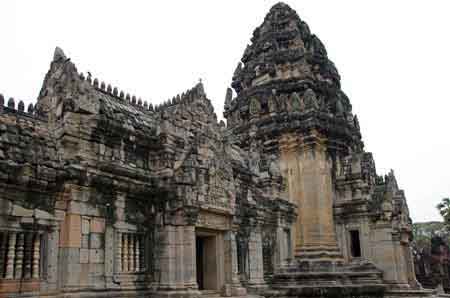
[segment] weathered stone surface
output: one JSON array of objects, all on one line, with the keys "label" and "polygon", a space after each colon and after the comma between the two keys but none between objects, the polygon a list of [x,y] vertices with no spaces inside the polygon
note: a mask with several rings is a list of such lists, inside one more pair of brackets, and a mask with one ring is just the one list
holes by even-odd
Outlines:
[{"label": "weathered stone surface", "polygon": [[105,231],[105,219],[101,218],[92,218],[90,222],[90,232],[93,233],[104,233]]},{"label": "weathered stone surface", "polygon": [[103,248],[104,246],[104,234],[102,233],[90,233],[90,235],[89,248],[94,249]]},{"label": "weathered stone surface", "polygon": [[410,250],[411,223],[404,193],[398,186],[393,171],[384,177],[377,175],[372,154],[365,152],[357,117],[353,115],[350,101],[340,87],[340,77],[321,42],[289,6],[280,2],[272,7],[261,26],[257,28],[232,78],[232,89],[227,88],[224,113],[227,123],[219,122],[201,81],[189,90],[155,106],[96,79],[79,74],[74,63],[57,48],[35,105],[25,113],[23,102],[16,111],[13,98],[4,107],[4,97],[0,95],[0,186],[1,190],[0,245],[0,269],[11,275],[16,264],[30,266],[28,257],[21,263],[22,253],[28,256],[32,250],[22,243],[23,235],[31,230],[39,235],[33,243],[42,249],[33,260],[33,268],[42,268],[41,291],[26,295],[91,297],[95,296],[160,297],[197,297],[201,288],[228,296],[246,296],[247,291],[273,297],[336,295],[379,297],[388,292],[414,290],[423,295],[415,279]]},{"label": "weathered stone surface", "polygon": [[62,224],[60,232],[60,247],[81,248],[81,216],[74,214],[67,214]]},{"label": "weathered stone surface", "polygon": [[81,248],[80,251],[80,262],[81,264],[85,264],[89,263],[89,260],[90,250],[85,248]]},{"label": "weathered stone surface", "polygon": [[82,234],[83,236],[90,233],[90,222],[89,218],[83,217],[82,218]]},{"label": "weathered stone surface", "polygon": [[93,264],[104,263],[104,250],[102,249],[89,249],[89,262]]}]

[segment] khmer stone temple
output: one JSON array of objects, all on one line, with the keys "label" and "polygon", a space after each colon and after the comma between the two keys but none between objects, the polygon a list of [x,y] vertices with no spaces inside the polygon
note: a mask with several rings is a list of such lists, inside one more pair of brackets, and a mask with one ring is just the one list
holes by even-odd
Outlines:
[{"label": "khmer stone temple", "polygon": [[272,7],[261,25],[257,27],[235,71],[225,97],[223,120],[219,121],[201,83],[161,104],[154,105],[80,72],[61,49],[57,48],[36,102],[25,109],[24,102],[0,95],[0,297],[247,297],[431,297],[416,280],[411,249],[411,221],[404,193],[398,186],[393,172],[381,176],[377,174],[372,153],[365,151],[357,116],[352,113],[352,105],[340,86],[340,77],[320,40],[288,5],[279,3]]}]

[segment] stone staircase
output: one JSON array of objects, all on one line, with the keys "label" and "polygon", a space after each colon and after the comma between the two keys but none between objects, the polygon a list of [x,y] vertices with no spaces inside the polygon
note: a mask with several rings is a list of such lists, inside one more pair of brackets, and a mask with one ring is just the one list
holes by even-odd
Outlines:
[{"label": "stone staircase", "polygon": [[221,297],[221,295],[219,291],[213,290],[201,290],[200,293],[202,298],[216,298]]},{"label": "stone staircase", "polygon": [[[219,298],[223,297],[219,291],[213,290],[201,290],[200,293],[200,298]],[[254,295],[248,294],[244,296],[230,297],[225,297],[228,298],[264,298],[264,297],[256,295]]]}]

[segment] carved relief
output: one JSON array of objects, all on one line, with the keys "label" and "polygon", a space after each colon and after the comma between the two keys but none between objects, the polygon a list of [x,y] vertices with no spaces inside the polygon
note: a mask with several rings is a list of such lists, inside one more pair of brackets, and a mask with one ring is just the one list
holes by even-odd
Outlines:
[{"label": "carved relief", "polygon": [[261,110],[261,106],[259,100],[256,98],[251,98],[249,108],[249,112],[251,116],[255,116],[259,114]]}]

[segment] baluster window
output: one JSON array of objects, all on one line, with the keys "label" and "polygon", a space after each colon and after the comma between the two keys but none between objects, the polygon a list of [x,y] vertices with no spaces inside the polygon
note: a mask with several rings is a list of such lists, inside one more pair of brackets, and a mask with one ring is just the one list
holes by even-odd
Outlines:
[{"label": "baluster window", "polygon": [[145,258],[145,235],[140,233],[118,232],[117,235],[115,260],[116,268],[116,273],[141,273],[146,271],[147,269]]},{"label": "baluster window", "polygon": [[20,280],[25,279],[41,279],[41,271],[43,259],[42,257],[41,248],[43,240],[43,235],[41,232],[31,231],[4,231],[0,231],[0,279]]}]

